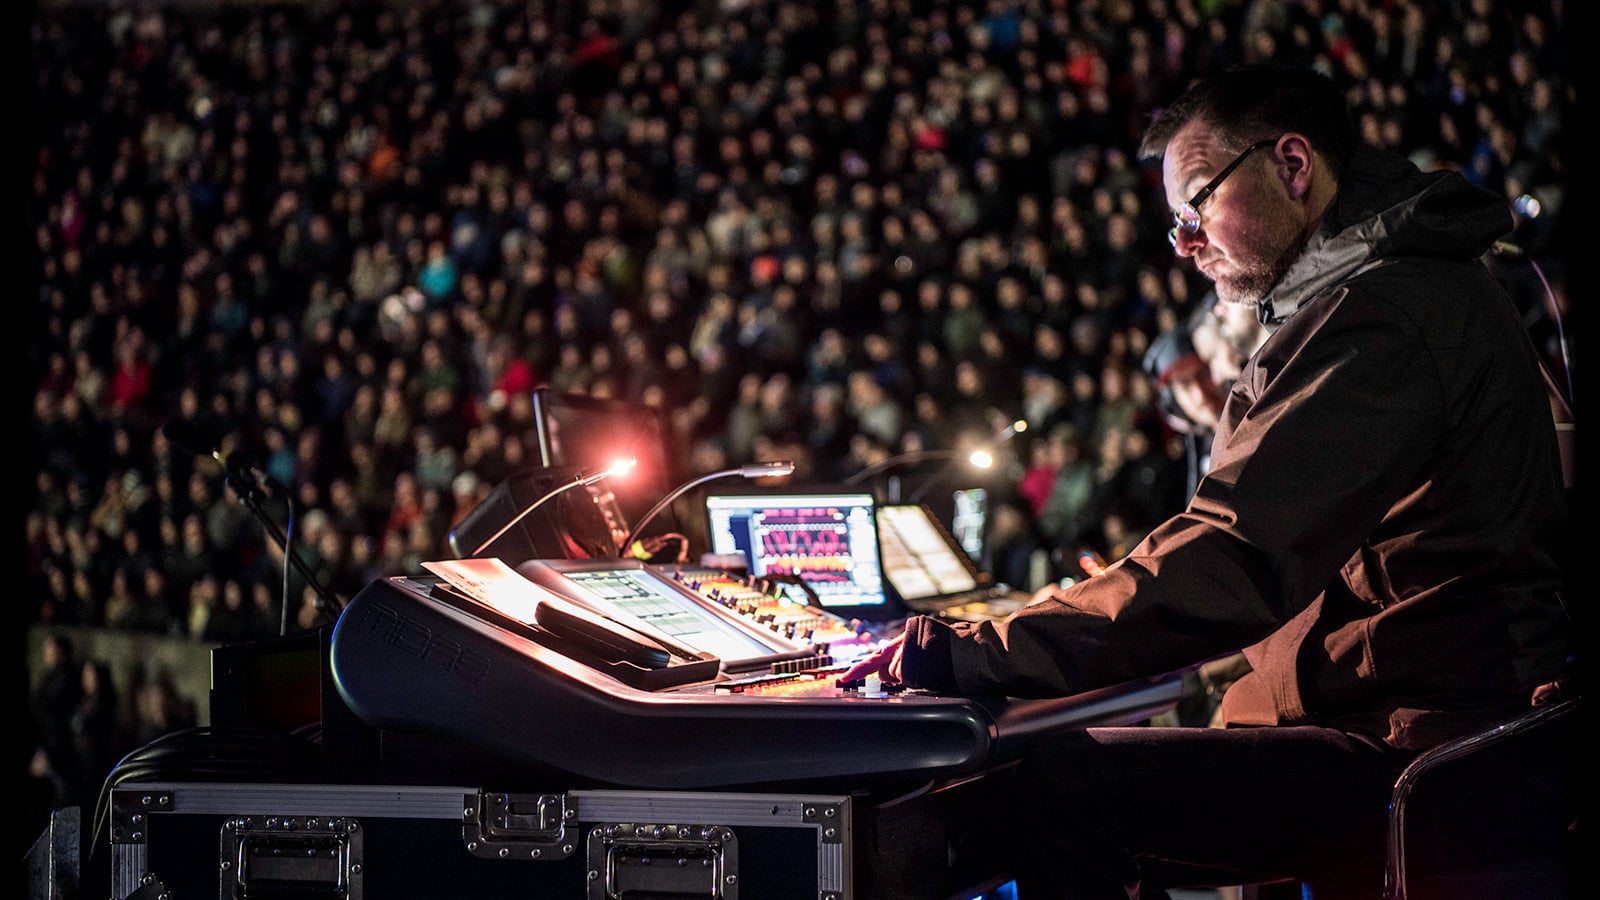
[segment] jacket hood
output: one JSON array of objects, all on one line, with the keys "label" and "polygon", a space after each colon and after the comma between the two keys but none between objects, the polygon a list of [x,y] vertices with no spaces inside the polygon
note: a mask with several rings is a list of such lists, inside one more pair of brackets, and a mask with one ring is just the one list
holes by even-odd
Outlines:
[{"label": "jacket hood", "polygon": [[1259,303],[1260,320],[1271,327],[1283,321],[1314,297],[1380,260],[1401,256],[1421,256],[1462,260],[1479,258],[1515,226],[1506,201],[1489,191],[1474,186],[1454,170],[1423,172],[1406,158],[1365,145],[1354,154],[1340,180],[1339,192],[1320,229],[1271,291]]}]

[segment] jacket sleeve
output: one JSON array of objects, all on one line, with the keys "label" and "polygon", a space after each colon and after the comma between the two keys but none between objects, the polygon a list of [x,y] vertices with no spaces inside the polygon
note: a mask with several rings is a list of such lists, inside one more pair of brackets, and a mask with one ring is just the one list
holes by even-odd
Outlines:
[{"label": "jacket sleeve", "polygon": [[1185,511],[1159,526],[1129,554],[1100,575],[1060,590],[999,622],[955,623],[927,620],[909,626],[903,664],[908,684],[964,693],[1039,696],[1075,692],[1185,668],[1259,642],[1308,606],[1383,523],[1387,511],[1414,486],[1442,427],[1439,383],[1415,326],[1380,302],[1341,290],[1306,307],[1276,331],[1235,383],[1214,448],[1213,467]]}]

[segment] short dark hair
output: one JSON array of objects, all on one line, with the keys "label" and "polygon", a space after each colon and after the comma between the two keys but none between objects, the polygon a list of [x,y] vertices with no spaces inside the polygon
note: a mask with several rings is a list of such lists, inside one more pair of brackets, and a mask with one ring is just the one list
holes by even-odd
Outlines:
[{"label": "short dark hair", "polygon": [[1236,66],[1190,83],[1176,100],[1155,112],[1139,146],[1141,159],[1160,158],[1173,136],[1191,122],[1202,121],[1215,128],[1230,149],[1239,150],[1255,142],[1290,132],[1303,133],[1328,162],[1337,177],[1358,143],[1357,131],[1341,91],[1330,78],[1311,68],[1264,63]]}]

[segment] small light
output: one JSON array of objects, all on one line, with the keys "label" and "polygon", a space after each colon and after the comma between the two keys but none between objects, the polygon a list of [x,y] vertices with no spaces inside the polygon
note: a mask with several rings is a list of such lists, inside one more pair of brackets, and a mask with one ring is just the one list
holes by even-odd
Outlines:
[{"label": "small light", "polygon": [[969,457],[969,461],[973,466],[984,469],[992,468],[994,461],[993,456],[988,451],[980,449],[973,451]]}]

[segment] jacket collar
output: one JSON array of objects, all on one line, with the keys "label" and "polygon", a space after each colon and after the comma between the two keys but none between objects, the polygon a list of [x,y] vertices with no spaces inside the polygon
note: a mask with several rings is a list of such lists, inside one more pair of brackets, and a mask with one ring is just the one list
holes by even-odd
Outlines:
[{"label": "jacket collar", "polygon": [[1258,303],[1258,314],[1263,325],[1273,329],[1309,302],[1343,282],[1393,256],[1408,255],[1466,259],[1480,257],[1514,226],[1505,199],[1470,184],[1459,172],[1448,170],[1422,172],[1410,160],[1365,145],[1354,154],[1340,178],[1339,190],[1325,220],[1275,286]]}]

